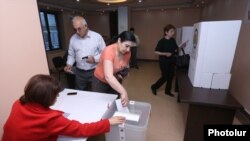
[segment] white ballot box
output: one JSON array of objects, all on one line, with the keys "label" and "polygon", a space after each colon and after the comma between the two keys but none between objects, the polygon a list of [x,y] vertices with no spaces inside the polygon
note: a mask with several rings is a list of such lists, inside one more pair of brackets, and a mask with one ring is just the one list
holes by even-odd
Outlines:
[{"label": "white ballot box", "polygon": [[[147,128],[149,120],[151,108],[151,104],[143,102],[131,101],[130,102],[128,105],[129,113],[125,113],[125,116],[129,116],[127,117],[132,119],[125,120],[127,121],[125,123],[121,125],[111,126],[111,128],[110,132],[105,134],[106,141],[146,141],[147,139]],[[115,115],[119,115],[119,112],[117,112],[117,108],[115,103],[113,103],[110,107],[108,111],[104,114],[103,118],[109,118]],[[137,120],[137,118],[139,115],[139,120]]]}]

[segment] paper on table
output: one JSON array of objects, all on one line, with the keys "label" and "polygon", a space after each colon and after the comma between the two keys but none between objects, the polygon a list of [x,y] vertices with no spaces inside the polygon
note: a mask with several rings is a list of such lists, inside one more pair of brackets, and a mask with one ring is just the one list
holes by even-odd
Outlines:
[{"label": "paper on table", "polygon": [[120,112],[129,113],[129,111],[128,107],[123,107],[121,101],[121,99],[117,99],[116,102],[117,110]]},{"label": "paper on table", "polygon": [[66,113],[66,112],[62,115],[67,118],[70,114],[71,113]]},{"label": "paper on table", "polygon": [[113,116],[122,116],[126,118],[126,120],[134,121],[138,122],[140,117],[140,115],[139,114],[131,113],[127,113],[116,111]]},{"label": "paper on table", "polygon": [[187,44],[189,40],[185,40],[187,41],[181,43],[179,46],[180,47],[185,44]]}]

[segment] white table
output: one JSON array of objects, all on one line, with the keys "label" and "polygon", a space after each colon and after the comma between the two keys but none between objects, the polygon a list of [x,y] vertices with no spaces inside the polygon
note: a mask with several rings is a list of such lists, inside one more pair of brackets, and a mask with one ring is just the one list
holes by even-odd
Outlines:
[{"label": "white table", "polygon": [[[53,106],[50,107],[53,109],[60,110],[66,113],[68,119],[72,119],[82,122],[80,123],[92,122],[100,120],[108,109],[109,106],[114,102],[117,97],[117,95],[115,95],[103,93],[92,92],[82,91],[71,89],[64,89],[59,95],[56,102]],[[56,141],[85,141],[88,139],[86,138],[75,138],[63,136],[59,136],[58,140]],[[77,92],[77,95],[67,95],[68,92]]]}]

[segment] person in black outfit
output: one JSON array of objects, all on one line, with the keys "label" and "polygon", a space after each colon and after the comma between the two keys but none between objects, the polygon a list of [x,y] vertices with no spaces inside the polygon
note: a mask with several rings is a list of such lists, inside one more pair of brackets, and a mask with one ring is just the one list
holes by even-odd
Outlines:
[{"label": "person in black outfit", "polygon": [[[155,96],[157,93],[157,89],[160,87],[167,81],[167,84],[165,88],[165,94],[170,96],[173,97],[175,96],[171,93],[172,83],[172,81],[174,76],[175,68],[175,59],[174,55],[177,53],[178,49],[178,44],[177,46],[176,41],[173,37],[175,33],[175,29],[176,29],[173,25],[169,24],[164,27],[164,37],[158,41],[158,43],[155,49],[155,52],[158,56],[159,54],[159,63],[161,72],[161,76],[158,81],[154,83],[151,87],[152,92]],[[187,45],[185,44],[184,44],[180,47],[184,47]]]},{"label": "person in black outfit", "polygon": [[135,30],[132,26],[130,29],[130,32],[132,32],[136,39],[136,45],[132,47],[131,46],[130,52],[131,50],[131,57],[130,64],[130,68],[134,68],[139,69],[137,62],[137,56],[136,58],[137,54],[137,48],[139,47],[140,41],[139,37],[136,33],[135,35]]}]

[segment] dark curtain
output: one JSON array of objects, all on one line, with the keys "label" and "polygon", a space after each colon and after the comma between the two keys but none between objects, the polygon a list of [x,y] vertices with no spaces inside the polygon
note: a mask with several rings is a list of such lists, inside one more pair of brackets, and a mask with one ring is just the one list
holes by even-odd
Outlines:
[{"label": "dark curtain", "polygon": [[108,14],[111,14],[109,15],[110,27],[110,36],[111,40],[114,36],[118,35],[118,11],[112,11]]}]

